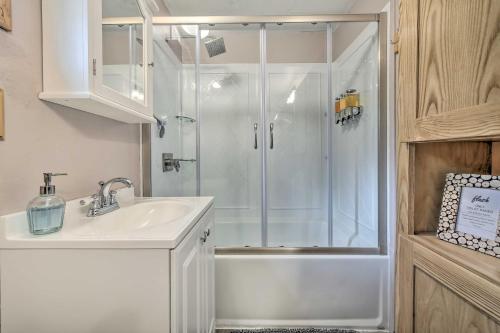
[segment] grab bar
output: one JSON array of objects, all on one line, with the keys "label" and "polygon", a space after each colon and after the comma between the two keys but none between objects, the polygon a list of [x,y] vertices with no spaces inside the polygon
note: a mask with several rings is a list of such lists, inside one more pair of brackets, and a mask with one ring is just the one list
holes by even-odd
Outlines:
[{"label": "grab bar", "polygon": [[273,135],[274,128],[274,124],[272,123],[270,123],[270,149],[273,149],[274,147],[274,133]]},{"label": "grab bar", "polygon": [[254,148],[255,150],[258,149],[257,134],[258,123],[254,123]]}]

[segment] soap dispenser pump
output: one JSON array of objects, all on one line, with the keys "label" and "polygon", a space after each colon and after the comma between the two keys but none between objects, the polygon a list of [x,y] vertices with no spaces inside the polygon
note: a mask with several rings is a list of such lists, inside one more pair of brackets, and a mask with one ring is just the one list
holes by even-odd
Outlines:
[{"label": "soap dispenser pump", "polygon": [[44,173],[44,185],[40,187],[40,195],[36,197],[28,204],[27,211],[30,232],[35,235],[43,235],[59,231],[63,225],[65,206],[66,204],[64,199],[55,194],[56,190],[55,186],[51,184],[52,180],[52,177],[57,176],[68,175],[65,173]]}]

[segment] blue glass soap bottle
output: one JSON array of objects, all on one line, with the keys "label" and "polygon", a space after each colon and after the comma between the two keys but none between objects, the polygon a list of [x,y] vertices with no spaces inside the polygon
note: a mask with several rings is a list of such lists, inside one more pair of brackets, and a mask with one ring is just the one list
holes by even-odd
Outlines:
[{"label": "blue glass soap bottle", "polygon": [[44,185],[40,187],[40,195],[36,197],[28,204],[27,211],[30,232],[35,235],[43,235],[59,231],[63,225],[66,201],[55,194],[56,190],[54,185],[51,184],[52,180],[52,177],[57,176],[68,175],[65,173],[44,173]]}]

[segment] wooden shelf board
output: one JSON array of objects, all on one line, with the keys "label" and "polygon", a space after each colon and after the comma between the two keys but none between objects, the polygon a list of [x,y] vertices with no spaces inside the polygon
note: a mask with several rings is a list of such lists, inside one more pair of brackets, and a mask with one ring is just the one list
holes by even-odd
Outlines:
[{"label": "wooden shelf board", "polygon": [[435,234],[426,234],[421,234],[409,236],[414,242],[429,249],[443,257],[495,284],[500,286],[500,259],[471,250],[460,246],[448,243],[437,238]]},{"label": "wooden shelf board", "polygon": [[468,107],[461,109],[435,114],[420,118],[414,120],[413,136],[404,141],[411,142],[442,141],[477,140],[499,139],[500,135],[500,103],[488,103]]}]

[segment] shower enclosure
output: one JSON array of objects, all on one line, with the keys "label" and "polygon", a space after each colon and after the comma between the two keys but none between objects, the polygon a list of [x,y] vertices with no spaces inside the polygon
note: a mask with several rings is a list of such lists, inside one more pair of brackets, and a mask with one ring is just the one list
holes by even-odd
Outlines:
[{"label": "shower enclosure", "polygon": [[[388,327],[390,264],[386,246],[387,206],[387,164],[386,15],[379,14],[278,17],[158,17],[154,19],[155,74],[155,115],[167,121],[165,138],[159,138],[157,127],[144,127],[145,157],[145,194],[156,196],[215,196],[215,214],[217,315],[219,327],[255,326],[342,326],[366,328]],[[336,124],[335,103],[348,89],[355,89],[359,94],[361,113]],[[178,171],[163,172],[163,153],[172,153],[179,167]]]},{"label": "shower enclosure", "polygon": [[[378,15],[345,15],[339,16],[296,18],[291,20],[267,18],[265,22],[248,22],[241,18],[231,18],[221,23],[215,18],[207,18],[193,25],[188,18],[156,18],[154,30],[157,68],[155,72],[155,114],[169,118],[168,134],[165,145],[152,134],[152,163],[159,166],[166,145],[181,160],[179,174],[154,174],[151,183],[153,195],[214,195],[217,227],[216,243],[219,248],[245,248],[249,251],[256,248],[296,248],[328,251],[357,248],[378,253],[384,253],[385,105],[384,92],[379,77],[380,66],[385,57],[382,53]],[[359,92],[363,110],[359,118],[347,121],[343,126],[335,124],[334,99],[352,88]],[[217,55],[208,52],[213,45],[221,47]],[[178,188],[167,194],[165,188]]]}]

